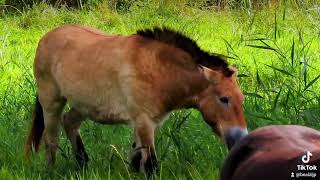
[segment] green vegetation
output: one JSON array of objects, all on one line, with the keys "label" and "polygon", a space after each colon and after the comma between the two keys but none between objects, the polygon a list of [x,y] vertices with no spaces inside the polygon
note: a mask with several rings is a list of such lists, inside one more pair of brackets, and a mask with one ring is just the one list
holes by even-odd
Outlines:
[{"label": "green vegetation", "polygon": [[[23,146],[31,119],[35,90],[32,67],[36,47],[40,37],[53,28],[63,24],[80,24],[95,27],[113,34],[132,34],[138,29],[156,26],[167,26],[183,32],[196,40],[202,48],[211,52],[221,53],[231,57],[230,64],[237,64],[240,71],[239,82],[246,96],[244,104],[249,130],[272,124],[299,124],[320,129],[320,20],[320,6],[313,3],[299,7],[295,4],[291,5],[284,3],[257,9],[215,10],[211,8],[204,9],[179,3],[167,3],[167,1],[139,1],[121,10],[111,7],[109,3],[104,2],[78,10],[69,10],[65,7],[55,8],[43,3],[36,5],[29,9],[9,11],[3,10],[0,15],[0,179],[107,179],[143,179],[143,173],[133,174],[127,164],[132,142],[131,131],[127,126],[102,126],[89,121],[82,124],[82,135],[91,160],[87,170],[78,170],[65,134],[61,131],[60,146],[56,165],[52,170],[47,169],[43,150],[32,158],[31,163],[25,162],[23,156]],[[156,143],[157,155],[161,163],[157,179],[218,179],[220,167],[227,154],[226,148],[201,119],[201,115],[196,110],[185,110],[172,113],[157,134]]]}]

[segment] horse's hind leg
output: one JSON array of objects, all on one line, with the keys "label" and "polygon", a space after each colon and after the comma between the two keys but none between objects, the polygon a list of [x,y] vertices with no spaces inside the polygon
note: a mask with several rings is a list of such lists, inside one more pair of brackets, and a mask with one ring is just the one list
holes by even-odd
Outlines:
[{"label": "horse's hind leg", "polygon": [[86,165],[89,160],[88,156],[86,152],[82,141],[80,135],[80,127],[81,123],[84,118],[79,112],[72,108],[69,112],[65,113],[63,119],[63,125],[68,138],[70,140],[72,147],[74,153],[77,161],[80,166],[82,166]]},{"label": "horse's hind leg", "polygon": [[49,82],[41,84],[40,85],[38,90],[39,100],[43,109],[44,120],[44,124],[45,130],[44,128],[45,143],[47,160],[49,165],[53,165],[55,162],[55,157],[58,146],[58,137],[59,127],[61,120],[61,114],[64,106],[66,102],[64,98],[60,97],[58,92],[57,89],[54,84],[50,84]]}]

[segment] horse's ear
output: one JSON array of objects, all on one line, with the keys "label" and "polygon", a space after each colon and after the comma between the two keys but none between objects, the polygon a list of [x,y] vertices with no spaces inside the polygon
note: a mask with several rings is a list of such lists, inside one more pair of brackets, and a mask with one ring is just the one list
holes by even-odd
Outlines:
[{"label": "horse's ear", "polygon": [[198,65],[198,68],[201,74],[203,74],[206,79],[210,82],[216,84],[217,82],[218,84],[221,79],[221,75],[223,75],[219,72],[206,67],[201,65]]},{"label": "horse's ear", "polygon": [[232,77],[236,78],[238,74],[238,70],[235,64],[234,64],[230,66],[229,69],[232,73]]}]

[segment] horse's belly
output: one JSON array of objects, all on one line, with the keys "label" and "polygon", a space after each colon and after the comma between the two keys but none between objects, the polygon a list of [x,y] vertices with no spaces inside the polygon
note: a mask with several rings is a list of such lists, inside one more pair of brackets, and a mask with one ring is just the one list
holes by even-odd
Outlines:
[{"label": "horse's belly", "polygon": [[127,123],[130,119],[128,111],[127,104],[126,95],[122,94],[119,88],[116,87],[115,84],[110,83],[108,86],[104,84],[104,87],[96,87],[88,85],[74,87],[70,89],[65,88],[63,95],[65,96],[72,108],[76,109],[78,111],[83,115],[97,122],[106,124],[123,123]]},{"label": "horse's belly", "polygon": [[129,123],[130,118],[128,112],[127,114],[126,108],[124,105],[117,103],[112,105],[110,104],[105,105],[101,106],[97,105],[89,105],[77,102],[77,103],[70,102],[71,106],[85,116],[96,122],[104,124],[110,124],[125,123],[125,124]]},{"label": "horse's belly", "polygon": [[128,124],[129,122],[129,116],[124,112],[116,111],[112,111],[112,109],[108,109],[110,110],[94,110],[90,112],[89,111],[88,117],[94,121],[99,122],[97,123],[108,124],[112,124],[123,123]]}]

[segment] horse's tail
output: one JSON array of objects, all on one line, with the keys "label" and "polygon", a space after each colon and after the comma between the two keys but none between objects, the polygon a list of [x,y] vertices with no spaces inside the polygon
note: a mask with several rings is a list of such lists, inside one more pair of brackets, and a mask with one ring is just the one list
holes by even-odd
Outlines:
[{"label": "horse's tail", "polygon": [[44,129],[44,123],[43,110],[38,98],[38,96],[36,96],[35,107],[33,113],[33,120],[32,125],[25,147],[25,155],[28,160],[30,157],[30,155],[33,149],[34,149],[36,153],[39,149],[41,139]]}]

